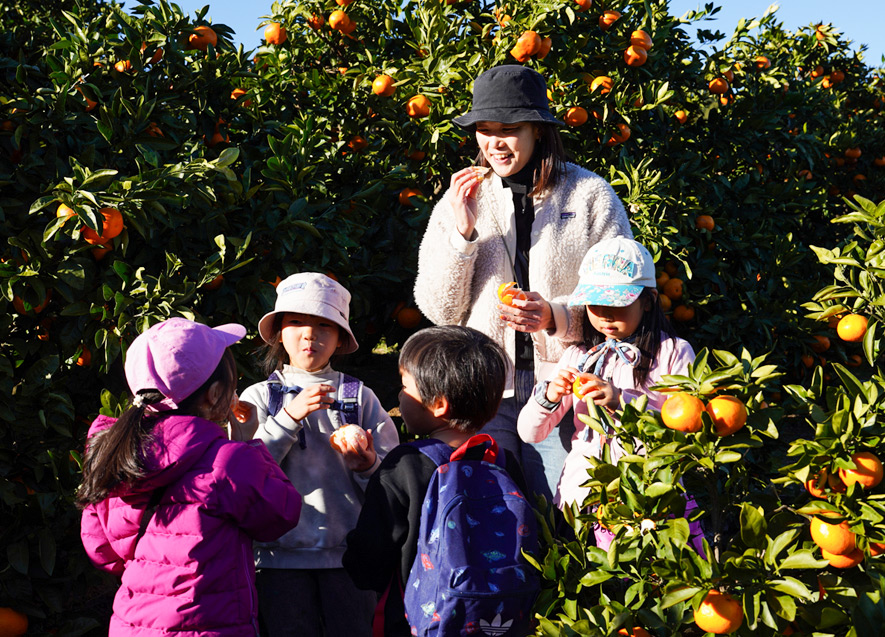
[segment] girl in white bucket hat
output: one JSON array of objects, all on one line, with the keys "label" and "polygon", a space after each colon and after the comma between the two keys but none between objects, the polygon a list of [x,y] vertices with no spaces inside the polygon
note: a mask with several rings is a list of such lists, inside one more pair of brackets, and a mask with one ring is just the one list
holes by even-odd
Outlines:
[{"label": "girl in white bucket hat", "polygon": [[389,450],[399,444],[397,429],[373,391],[354,378],[336,371],[330,365],[331,356],[354,352],[358,346],[348,322],[350,293],[336,281],[320,273],[306,272],[289,276],[278,284],[275,307],[258,322],[259,333],[266,344],[265,361],[270,378],[247,389],[240,400],[239,428],[263,441],[305,500],[300,525],[274,542],[255,544],[261,634],[272,637],[285,634],[370,637],[376,594],[356,588],[341,566],[346,534],[356,525],[368,480]]}]

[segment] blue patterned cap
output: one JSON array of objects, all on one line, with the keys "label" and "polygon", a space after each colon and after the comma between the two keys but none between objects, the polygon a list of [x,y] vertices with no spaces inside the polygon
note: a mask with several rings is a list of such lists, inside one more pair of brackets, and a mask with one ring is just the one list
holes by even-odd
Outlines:
[{"label": "blue patterned cap", "polygon": [[646,287],[654,288],[656,284],[653,258],[647,249],[636,241],[623,237],[616,237],[598,242],[587,252],[579,268],[579,282],[568,301],[568,306],[593,305],[616,307],[625,307],[634,302]]}]

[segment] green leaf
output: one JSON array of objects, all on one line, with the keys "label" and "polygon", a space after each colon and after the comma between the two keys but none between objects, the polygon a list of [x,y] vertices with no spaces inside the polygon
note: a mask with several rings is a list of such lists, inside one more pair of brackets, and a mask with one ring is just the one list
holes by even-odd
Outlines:
[{"label": "green leaf", "polygon": [[740,530],[741,538],[746,545],[755,548],[763,548],[765,544],[765,536],[767,525],[763,507],[756,508],[746,502],[741,505],[740,520]]},{"label": "green leaf", "polygon": [[662,600],[661,608],[665,609],[690,599],[695,595],[705,589],[698,587],[681,587],[665,594]]},{"label": "green leaf", "polygon": [[828,562],[824,560],[815,557],[813,551],[808,549],[800,549],[786,557],[779,565],[779,570],[800,569],[819,569],[827,566]]}]

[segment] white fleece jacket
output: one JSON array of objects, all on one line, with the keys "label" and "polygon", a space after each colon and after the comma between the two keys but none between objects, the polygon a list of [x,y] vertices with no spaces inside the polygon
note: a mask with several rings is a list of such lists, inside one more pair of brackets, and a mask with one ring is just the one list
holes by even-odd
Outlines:
[{"label": "white fleece jacket", "polygon": [[[516,279],[513,268],[516,241],[515,218],[512,192],[496,174],[482,181],[477,190],[477,221],[474,236],[469,242],[455,228],[454,213],[445,196],[435,205],[420,247],[418,269],[414,292],[416,302],[423,314],[436,324],[459,324],[478,329],[503,346],[511,360],[515,362],[515,337],[512,330],[507,330],[496,309],[498,285]],[[608,182],[593,172],[568,162],[557,186],[542,197],[532,198],[535,212],[529,256],[529,278],[531,288],[551,304],[556,329],[533,334],[536,378],[546,378],[545,371],[558,361],[567,346],[580,340],[582,307],[568,308],[566,303],[578,282],[578,268],[587,250],[600,240],[617,236],[633,237],[623,205]],[[508,390],[512,389],[512,377],[508,382]]]}]

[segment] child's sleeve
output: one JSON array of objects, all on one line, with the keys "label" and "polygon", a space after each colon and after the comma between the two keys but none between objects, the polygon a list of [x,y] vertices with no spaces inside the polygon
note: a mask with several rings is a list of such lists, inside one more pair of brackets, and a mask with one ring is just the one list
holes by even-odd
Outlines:
[{"label": "child's sleeve", "polygon": [[288,453],[293,445],[298,442],[298,435],[304,425],[299,421],[292,419],[284,409],[274,416],[268,413],[268,390],[266,381],[251,386],[242,393],[241,400],[253,404],[257,411],[258,427],[253,438],[263,441],[271,456],[277,464],[281,463]]},{"label": "child's sleeve", "polygon": [[360,486],[365,489],[371,476],[375,473],[383,460],[391,450],[399,444],[399,436],[396,426],[376,395],[370,388],[363,384],[361,389],[360,412],[360,423],[363,428],[372,433],[373,441],[376,454],[376,460],[373,466],[367,470],[355,474],[355,478]]},{"label": "child's sleeve", "polygon": [[[347,546],[341,563],[357,587],[366,590],[384,591],[390,582],[393,575],[400,567],[406,543],[410,534],[410,508],[414,506],[413,500],[417,495],[419,480],[415,480],[415,471],[411,468],[416,462],[416,455],[404,455],[405,449],[400,448],[386,457],[369,481],[366,490],[365,498],[356,526],[347,536]],[[417,507],[423,499],[423,493]]]},{"label": "child's sleeve", "polygon": [[548,379],[535,386],[532,397],[528,400],[518,416],[517,429],[520,437],[524,442],[533,443],[543,441],[560,422],[572,406],[573,402],[573,394],[564,395],[559,403],[550,403],[546,398],[546,387],[550,380],[555,378],[563,368],[576,366],[578,358],[581,352],[575,347],[570,347],[563,355]]},{"label": "child's sleeve", "polygon": [[256,441],[244,442],[228,442],[220,452],[217,466],[218,506],[220,514],[230,516],[251,539],[262,542],[275,540],[295,526],[299,520],[302,504],[301,496],[262,444]]},{"label": "child's sleeve", "polygon": [[83,510],[81,520],[81,540],[88,557],[98,569],[120,576],[124,571],[124,559],[114,549],[105,529],[108,515],[108,499],[98,503],[87,505]]}]

